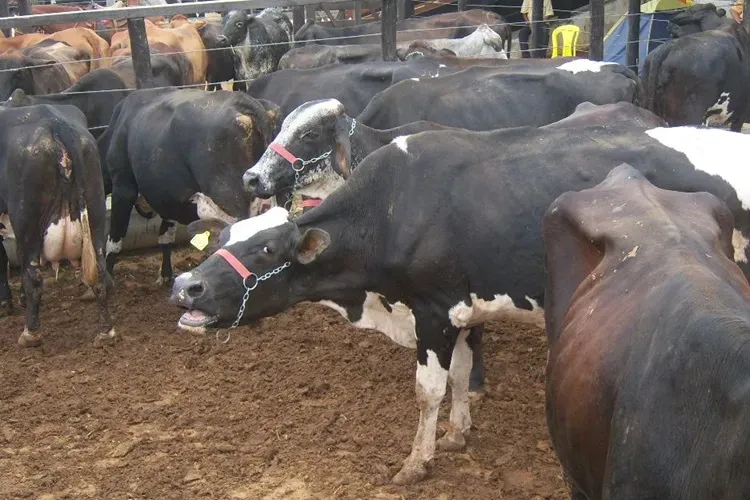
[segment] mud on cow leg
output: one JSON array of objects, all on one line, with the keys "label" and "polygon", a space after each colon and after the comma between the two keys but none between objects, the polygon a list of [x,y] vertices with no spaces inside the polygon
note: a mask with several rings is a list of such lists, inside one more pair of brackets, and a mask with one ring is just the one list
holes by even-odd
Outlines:
[{"label": "mud on cow leg", "polygon": [[471,372],[469,380],[469,397],[471,401],[476,401],[481,399],[485,393],[485,370],[483,354],[483,344],[484,324],[471,328],[467,341],[472,354],[472,363]]},{"label": "mud on cow leg", "polygon": [[22,256],[21,262],[23,263],[23,275],[22,284],[25,294],[27,303],[25,328],[18,340],[19,345],[26,347],[35,347],[41,344],[41,335],[39,332],[39,310],[41,302],[43,283],[43,276],[40,269],[38,253],[33,258]]},{"label": "mud on cow leg", "polygon": [[174,222],[166,220],[162,220],[159,231],[158,241],[162,254],[162,261],[160,271],[160,275],[156,282],[159,285],[169,284],[172,281],[173,275],[171,260],[171,250],[175,240],[176,234],[176,226]]},{"label": "mud on cow leg", "polygon": [[12,295],[8,280],[8,259],[3,242],[3,237],[0,235],[0,318],[11,314],[13,310]]},{"label": "mud on cow leg", "polygon": [[472,352],[467,341],[469,330],[465,330],[460,333],[453,350],[448,377],[448,381],[451,387],[451,408],[447,432],[437,443],[438,448],[445,451],[460,451],[466,446],[465,435],[471,429],[471,419],[469,407],[469,382],[472,365]]}]

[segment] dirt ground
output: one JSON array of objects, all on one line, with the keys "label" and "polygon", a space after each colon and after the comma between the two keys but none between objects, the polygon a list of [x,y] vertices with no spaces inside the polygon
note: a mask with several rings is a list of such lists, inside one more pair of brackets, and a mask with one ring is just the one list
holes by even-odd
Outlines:
[{"label": "dirt ground", "polygon": [[[184,499],[195,498],[287,500],[352,499],[568,499],[559,467],[547,437],[543,408],[545,337],[540,329],[511,324],[489,324],[485,338],[489,394],[472,409],[474,425],[465,453],[437,453],[431,475],[420,484],[401,488],[388,482],[410,450],[418,418],[414,394],[415,352],[399,347],[380,334],[354,329],[335,313],[319,305],[303,305],[254,326],[235,329],[228,344],[178,331],[175,325],[181,311],[167,303],[168,291],[153,284],[159,268],[159,255],[154,253],[128,256],[118,263],[114,312],[123,341],[112,348],[95,348],[91,342],[96,330],[95,304],[77,301],[82,290],[70,268],[62,270],[57,284],[47,271],[42,309],[43,348],[22,349],[15,343],[24,326],[22,313],[0,320],[0,498]],[[197,263],[200,255],[184,248],[173,256],[176,269],[183,272]],[[12,284],[17,302],[19,281],[15,271]],[[441,418],[448,416],[445,401]]]}]

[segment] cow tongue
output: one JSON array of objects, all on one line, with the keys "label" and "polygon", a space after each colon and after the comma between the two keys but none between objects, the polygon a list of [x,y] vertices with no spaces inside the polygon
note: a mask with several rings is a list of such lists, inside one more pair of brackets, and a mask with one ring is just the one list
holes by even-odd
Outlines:
[{"label": "cow tongue", "polygon": [[194,327],[208,326],[216,321],[216,316],[210,316],[203,312],[199,310],[189,310],[182,315],[179,321],[182,325]]}]

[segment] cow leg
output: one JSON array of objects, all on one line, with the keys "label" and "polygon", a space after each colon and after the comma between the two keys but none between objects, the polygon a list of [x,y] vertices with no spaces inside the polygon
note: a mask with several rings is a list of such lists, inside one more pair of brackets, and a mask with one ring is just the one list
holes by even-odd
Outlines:
[{"label": "cow leg", "polygon": [[129,182],[124,183],[118,182],[114,182],[113,187],[110,224],[110,233],[106,243],[106,270],[114,277],[114,267],[117,256],[122,251],[122,242],[127,232],[132,210],[138,195],[137,184]]},{"label": "cow leg", "polygon": [[472,353],[472,364],[469,382],[469,395],[470,399],[475,401],[481,399],[485,393],[485,370],[483,354],[483,342],[484,324],[471,328],[467,341]]},{"label": "cow leg", "polygon": [[166,220],[162,220],[159,230],[158,242],[162,253],[162,262],[160,270],[160,275],[156,282],[159,285],[167,284],[171,282],[173,275],[171,260],[171,250],[175,240],[176,234],[176,227],[174,222]]},{"label": "cow leg", "polygon": [[0,318],[11,314],[13,309],[12,296],[10,287],[8,281],[8,257],[3,242],[3,237],[0,235]]},{"label": "cow leg", "polygon": [[472,366],[472,352],[467,340],[469,330],[463,330],[459,335],[453,350],[448,377],[448,381],[451,387],[451,408],[447,433],[437,441],[438,448],[445,451],[458,451],[463,449],[466,445],[464,434],[470,430],[471,420],[469,405],[469,393],[468,393],[470,374]]},{"label": "cow leg", "polygon": [[418,361],[416,373],[416,397],[420,412],[418,428],[413,443],[411,453],[406,459],[402,468],[393,479],[394,484],[403,485],[416,483],[427,475],[426,465],[433,458],[436,444],[436,432],[439,406],[445,394],[451,360],[451,355],[456,339],[448,333],[451,327],[444,328],[433,321],[420,321],[420,317],[415,310],[417,321],[417,353]]},{"label": "cow leg", "polygon": [[[41,334],[38,333],[39,327],[39,311],[41,300],[43,284],[43,276],[40,269],[39,258],[41,251],[37,250],[21,256],[21,260],[23,273],[22,285],[25,293],[27,305],[26,308],[26,318],[25,327],[23,332],[18,339],[18,344],[23,347],[35,347],[41,344]],[[22,236],[17,234],[17,237]]]}]

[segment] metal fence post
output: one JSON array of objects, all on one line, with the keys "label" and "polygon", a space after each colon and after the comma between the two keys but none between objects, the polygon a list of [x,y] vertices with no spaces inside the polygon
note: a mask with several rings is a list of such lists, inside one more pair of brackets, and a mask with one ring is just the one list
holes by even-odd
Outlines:
[{"label": "metal fence post", "polygon": [[396,51],[396,31],[397,13],[396,0],[383,0],[381,14],[381,40],[382,56],[384,61],[393,61],[397,60]]},{"label": "metal fence post", "polygon": [[628,9],[628,35],[626,57],[626,63],[629,68],[637,73],[639,63],[638,59],[640,50],[639,36],[640,32],[640,15],[641,9],[640,0],[629,0]]},{"label": "metal fence post", "polygon": [[603,48],[604,26],[604,0],[590,0],[590,17],[591,21],[590,38],[589,59],[592,60],[599,61],[603,60]]},{"label": "metal fence post", "polygon": [[145,23],[143,18],[131,19],[127,20],[133,66],[136,78],[136,89],[152,87],[153,83],[151,62],[150,57],[150,50],[147,38]]}]

